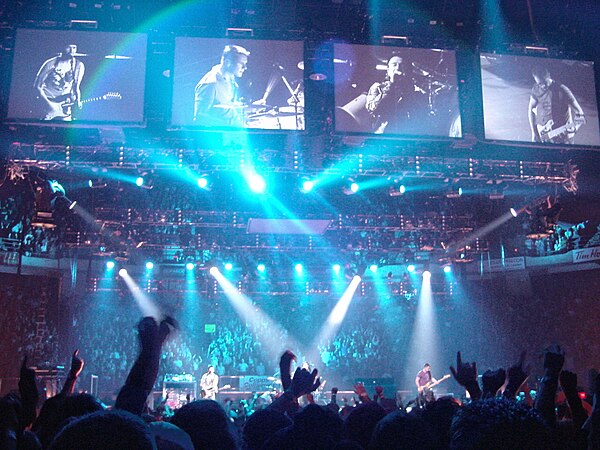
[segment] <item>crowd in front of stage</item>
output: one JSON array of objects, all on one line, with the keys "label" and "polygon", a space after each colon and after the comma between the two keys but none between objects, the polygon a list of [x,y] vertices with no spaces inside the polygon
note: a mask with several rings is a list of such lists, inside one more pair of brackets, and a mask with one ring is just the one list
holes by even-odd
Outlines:
[{"label": "crowd in front of stage", "polygon": [[[525,387],[529,374],[525,353],[510,367],[487,371],[479,377],[476,363],[464,361],[459,351],[451,375],[469,393],[468,400],[429,397],[422,405],[413,404],[411,408],[397,402],[379,387],[371,398],[362,384],[354,385],[358,403],[341,407],[335,400],[335,387],[328,405],[318,405],[311,399],[321,383],[317,369],[298,368],[292,373],[293,353],[285,351],[279,360],[282,388],[280,395],[270,402],[260,402],[248,411],[243,420],[235,420],[231,413],[231,404],[223,406],[216,401],[207,399],[191,401],[169,415],[164,409],[150,410],[146,403],[156,381],[164,347],[179,324],[167,316],[160,319],[145,316],[137,325],[138,353],[122,382],[115,404],[108,408],[96,398],[86,393],[77,393],[77,382],[85,363],[77,350],[73,353],[70,368],[62,390],[42,403],[36,382],[35,371],[28,367],[27,358],[22,361],[18,391],[0,399],[0,448],[7,449],[195,449],[449,449],[600,449],[600,376],[596,375],[588,392],[581,393],[576,373],[564,370],[565,352],[556,344],[543,351],[544,375],[533,399]],[[427,388],[421,379],[421,372],[416,379],[418,385]],[[424,371],[431,371],[431,365],[425,364]],[[135,346],[135,337],[127,344]]]}]

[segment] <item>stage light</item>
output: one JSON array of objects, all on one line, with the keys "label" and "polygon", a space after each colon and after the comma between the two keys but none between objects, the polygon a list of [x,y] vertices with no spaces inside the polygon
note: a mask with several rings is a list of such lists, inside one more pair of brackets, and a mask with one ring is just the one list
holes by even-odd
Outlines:
[{"label": "stage light", "polygon": [[195,264],[191,262],[188,262],[186,265],[186,269],[190,271],[194,269],[195,268]]},{"label": "stage light", "polygon": [[414,273],[416,269],[414,265],[412,264],[411,264],[407,266],[407,271],[410,273]]},{"label": "stage light", "polygon": [[451,266],[444,266],[443,270],[444,272],[444,273],[448,274],[452,272],[452,270]]},{"label": "stage light", "polygon": [[154,269],[154,263],[151,261],[147,261],[149,262],[146,262],[145,266],[147,270],[151,270]]},{"label": "stage light", "polygon": [[341,270],[341,266],[338,264],[334,264],[332,267],[333,270],[336,275],[339,275]]},{"label": "stage light", "polygon": [[266,182],[262,176],[256,173],[250,173],[248,177],[247,181],[250,188],[254,193],[263,193],[266,188]]},{"label": "stage light", "polygon": [[353,193],[355,193],[359,191],[360,187],[358,183],[354,182],[350,185],[350,191]]},{"label": "stage light", "polygon": [[115,262],[113,261],[107,261],[106,263],[106,267],[109,271],[110,270],[114,269],[115,265]]},{"label": "stage light", "polygon": [[120,269],[118,273],[120,275],[118,276],[124,277],[128,274],[127,270],[125,268],[121,268],[123,269]]},{"label": "stage light", "polygon": [[233,268],[233,264],[229,262],[226,262],[224,266],[227,271],[231,271]]},{"label": "stage light", "polygon": [[140,187],[144,185],[144,178],[140,176],[136,178],[135,183],[138,187]]},{"label": "stage light", "polygon": [[510,208],[510,210],[509,210],[511,215],[516,218],[518,214],[517,210],[513,209],[515,208]]},{"label": "stage light", "polygon": [[264,273],[266,269],[266,266],[263,264],[261,263],[257,265],[257,270],[262,273]]},{"label": "stage light", "polygon": [[462,187],[459,187],[455,185],[448,187],[447,191],[446,192],[446,197],[451,199],[452,198],[458,198],[463,195],[463,191]]},{"label": "stage light", "polygon": [[311,191],[314,187],[314,181],[310,180],[304,180],[302,184],[302,188],[303,192],[307,193]]},{"label": "stage light", "polygon": [[197,179],[197,184],[200,188],[204,189],[208,186],[208,182],[207,178],[203,177],[201,177]]},{"label": "stage light", "polygon": [[213,276],[215,276],[219,274],[220,272],[218,268],[214,266],[210,268],[209,273]]},{"label": "stage light", "polygon": [[431,277],[431,272],[429,270],[425,270],[422,275],[424,279],[432,278]]},{"label": "stage light", "polygon": [[295,270],[298,275],[301,275],[303,272],[303,265],[299,263],[298,262],[295,266]]},{"label": "stage light", "polygon": [[406,191],[406,187],[404,185],[400,185],[399,190],[400,194],[404,194]]},{"label": "stage light", "polygon": [[373,264],[369,266],[369,270],[373,273],[376,273],[378,269],[378,266],[375,264]]},{"label": "stage light", "polygon": [[90,178],[88,181],[88,186],[91,188],[93,188],[93,184],[94,185],[92,180]]}]

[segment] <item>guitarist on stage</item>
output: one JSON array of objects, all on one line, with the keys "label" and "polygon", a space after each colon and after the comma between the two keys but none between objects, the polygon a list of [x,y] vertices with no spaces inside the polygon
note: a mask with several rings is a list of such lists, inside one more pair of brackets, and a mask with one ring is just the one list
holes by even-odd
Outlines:
[{"label": "guitarist on stage", "polygon": [[78,105],[81,109],[81,94],[80,85],[84,75],[85,69],[83,62],[76,58],[77,54],[77,45],[71,44],[65,46],[64,51],[56,56],[45,61],[39,70],[35,79],[34,86],[43,105],[45,111],[43,120],[53,120],[72,121],[72,105]]},{"label": "guitarist on stage", "polygon": [[533,69],[532,73],[535,83],[531,90],[528,110],[528,114],[532,135],[532,142],[547,142],[567,144],[574,144],[574,136],[579,127],[585,123],[584,112],[571,90],[566,86],[554,80],[547,68],[537,66]]},{"label": "guitarist on stage", "polygon": [[433,392],[430,388],[435,382],[437,385],[437,380],[432,376],[431,371],[431,366],[429,363],[425,363],[422,370],[418,372],[415,381],[417,388],[418,392],[417,399],[417,404],[419,408],[423,408],[426,403],[434,400],[433,396]]},{"label": "guitarist on stage", "polygon": [[216,400],[216,395],[219,389],[218,385],[219,383],[219,376],[215,372],[215,367],[209,364],[207,372],[203,374],[200,381],[200,385],[202,396],[205,399]]}]

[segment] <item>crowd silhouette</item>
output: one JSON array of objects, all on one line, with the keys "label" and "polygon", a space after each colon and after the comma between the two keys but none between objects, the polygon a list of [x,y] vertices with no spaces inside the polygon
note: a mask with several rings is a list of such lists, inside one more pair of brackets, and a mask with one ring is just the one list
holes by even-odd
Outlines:
[{"label": "crowd silhouette", "polygon": [[[359,382],[354,387],[358,401],[353,405],[337,403],[335,386],[328,404],[316,404],[313,394],[321,385],[318,369],[298,368],[292,373],[296,356],[290,351],[283,352],[279,362],[282,391],[268,402],[256,402],[257,396],[234,406],[230,398],[222,405],[214,400],[191,400],[173,412],[163,408],[149,409],[147,399],[152,394],[168,340],[178,333],[179,324],[168,315],[160,319],[145,316],[137,325],[138,352],[134,361],[126,363],[128,371],[113,405],[107,406],[89,393],[77,393],[77,381],[85,364],[77,349],[73,352],[70,367],[61,391],[43,402],[36,383],[35,371],[28,367],[27,357],[23,357],[17,391],[0,398],[0,448],[7,449],[249,449],[595,449],[600,447],[600,376],[596,375],[590,392],[581,394],[576,373],[564,370],[565,352],[559,345],[552,345],[543,351],[544,373],[533,399],[527,383],[530,374],[525,351],[512,366],[488,371],[479,376],[476,362],[466,361],[460,351],[450,369],[453,377],[469,394],[462,401],[451,396],[427,402],[423,408],[407,408],[378,386],[372,398]],[[128,345],[133,346],[136,338],[132,335]]]}]

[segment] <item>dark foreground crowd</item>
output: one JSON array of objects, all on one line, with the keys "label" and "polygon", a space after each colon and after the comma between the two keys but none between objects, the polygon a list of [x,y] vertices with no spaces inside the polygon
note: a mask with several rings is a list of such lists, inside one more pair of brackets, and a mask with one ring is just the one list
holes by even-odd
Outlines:
[{"label": "dark foreground crowd", "polygon": [[[372,399],[361,385],[354,386],[361,402],[354,406],[338,407],[333,396],[330,404],[323,406],[311,402],[311,394],[321,385],[317,370],[297,369],[292,375],[291,368],[295,356],[289,351],[282,355],[280,362],[283,393],[265,408],[255,411],[240,425],[217,402],[210,400],[191,401],[170,415],[148,410],[146,400],[151,393],[158,373],[163,344],[177,324],[170,318],[159,321],[146,316],[138,325],[140,351],[117,398],[114,408],[108,409],[97,399],[88,394],[74,394],[76,382],[84,363],[74,351],[68,376],[61,392],[40,405],[34,370],[28,368],[26,358],[22,364],[18,392],[0,398],[0,449],[144,450],[231,449],[499,449],[600,449],[600,375],[595,378],[593,406],[585,405],[578,392],[576,374],[562,370],[565,354],[557,345],[545,350],[544,373],[534,400],[527,396],[528,389],[522,389],[528,378],[528,370],[524,366],[525,355],[512,367],[484,373],[479,384],[476,363],[463,362],[459,351],[456,364],[451,370],[454,377],[468,392],[470,401],[461,403],[452,398],[441,398],[409,412],[386,399],[380,388]],[[559,387],[566,400],[566,408],[557,408],[556,400]]]}]

